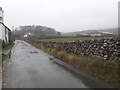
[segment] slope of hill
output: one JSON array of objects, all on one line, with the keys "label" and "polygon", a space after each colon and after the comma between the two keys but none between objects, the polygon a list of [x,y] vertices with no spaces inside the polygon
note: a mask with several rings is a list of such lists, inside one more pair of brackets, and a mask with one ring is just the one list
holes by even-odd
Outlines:
[{"label": "slope of hill", "polygon": [[14,37],[17,38],[21,38],[25,36],[23,35],[29,35],[27,34],[32,35],[33,35],[37,38],[42,38],[52,36],[60,36],[61,34],[62,33],[58,32],[53,28],[48,27],[44,26],[36,25],[38,26],[32,25],[28,25],[30,26],[21,26],[15,29],[17,30],[13,31]]},{"label": "slope of hill", "polygon": [[62,33],[62,36],[76,36],[78,34],[89,34],[97,31],[97,32],[101,31],[99,32],[107,32],[112,33],[116,35],[118,35],[118,29],[116,28],[110,28],[112,29],[108,29],[98,30],[88,30],[78,31],[74,32]]}]

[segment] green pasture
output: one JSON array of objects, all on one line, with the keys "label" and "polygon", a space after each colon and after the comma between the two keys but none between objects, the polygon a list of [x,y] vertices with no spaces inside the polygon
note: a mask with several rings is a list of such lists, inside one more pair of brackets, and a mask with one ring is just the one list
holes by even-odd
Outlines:
[{"label": "green pasture", "polygon": [[67,42],[68,40],[68,42],[71,41],[86,40],[90,40],[97,39],[100,37],[82,37],[78,38],[59,38],[47,39],[43,39],[46,41],[59,42]]}]

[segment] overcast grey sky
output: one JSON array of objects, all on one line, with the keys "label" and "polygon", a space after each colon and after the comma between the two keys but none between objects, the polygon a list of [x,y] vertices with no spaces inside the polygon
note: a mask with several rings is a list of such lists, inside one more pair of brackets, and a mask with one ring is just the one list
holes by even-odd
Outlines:
[{"label": "overcast grey sky", "polygon": [[12,26],[17,27],[21,25],[42,25],[52,27],[56,29],[58,31],[64,32],[77,31],[91,29],[98,29],[109,28],[113,28],[118,26],[118,1],[120,0],[0,0],[0,6],[3,8],[4,12],[5,24],[9,27],[11,28]]}]

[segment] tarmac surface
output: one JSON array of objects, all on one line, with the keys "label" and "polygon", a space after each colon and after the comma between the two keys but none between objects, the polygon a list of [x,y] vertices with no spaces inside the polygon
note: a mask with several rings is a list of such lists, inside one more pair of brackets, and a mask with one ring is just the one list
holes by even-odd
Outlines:
[{"label": "tarmac surface", "polygon": [[11,58],[7,64],[3,73],[3,88],[87,88],[89,87],[85,85],[82,80],[72,74],[67,70],[62,67],[51,60],[50,61],[50,56],[46,54],[46,53],[39,49],[38,49],[23,41],[17,40],[19,41],[15,41],[15,44],[11,52],[12,52]]}]

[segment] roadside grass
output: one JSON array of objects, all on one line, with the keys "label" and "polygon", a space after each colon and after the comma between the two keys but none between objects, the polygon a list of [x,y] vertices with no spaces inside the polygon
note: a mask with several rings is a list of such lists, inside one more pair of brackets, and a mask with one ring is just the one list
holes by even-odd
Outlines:
[{"label": "roadside grass", "polygon": [[[74,54],[70,54],[63,51],[52,50],[54,51],[52,52],[51,52],[46,49],[45,51],[50,54],[68,63],[73,65],[73,66],[81,68],[89,72],[93,75],[99,79],[105,80],[106,82],[111,83],[115,85],[118,85],[118,63],[120,62],[111,62],[96,58],[90,57],[80,56],[80,55],[78,56]],[[120,85],[120,82],[119,83]]]},{"label": "roadside grass", "polygon": [[97,39],[101,37],[85,37],[75,38],[77,37],[73,38],[72,37],[70,38],[59,38],[47,39],[42,39],[46,41],[57,42],[62,42],[73,41],[84,40],[88,40]]},{"label": "roadside grass", "polygon": [[2,54],[2,62],[4,62],[7,58],[8,56],[4,54]]},{"label": "roadside grass", "polygon": [[2,67],[2,55],[0,55],[0,67]]},{"label": "roadside grass", "polygon": [[13,46],[13,44],[9,44],[4,48],[2,48],[3,51],[10,50]]},{"label": "roadside grass", "polygon": [[3,52],[2,57],[2,62],[5,61],[8,57],[10,53],[10,51],[14,45],[15,44],[8,44],[8,46],[7,44],[5,48],[2,48],[2,54]]},{"label": "roadside grass", "polygon": [[58,50],[45,47],[42,43],[37,43],[32,45],[37,46],[35,47],[39,48],[59,59],[64,61],[76,67],[84,70],[90,73],[96,77],[98,79],[104,80],[106,82],[112,85],[119,86],[120,86],[119,69],[120,62],[117,62],[113,60],[114,61],[108,61],[101,59],[103,58],[87,57],[83,56],[74,54],[72,53],[66,53],[68,52]]}]

